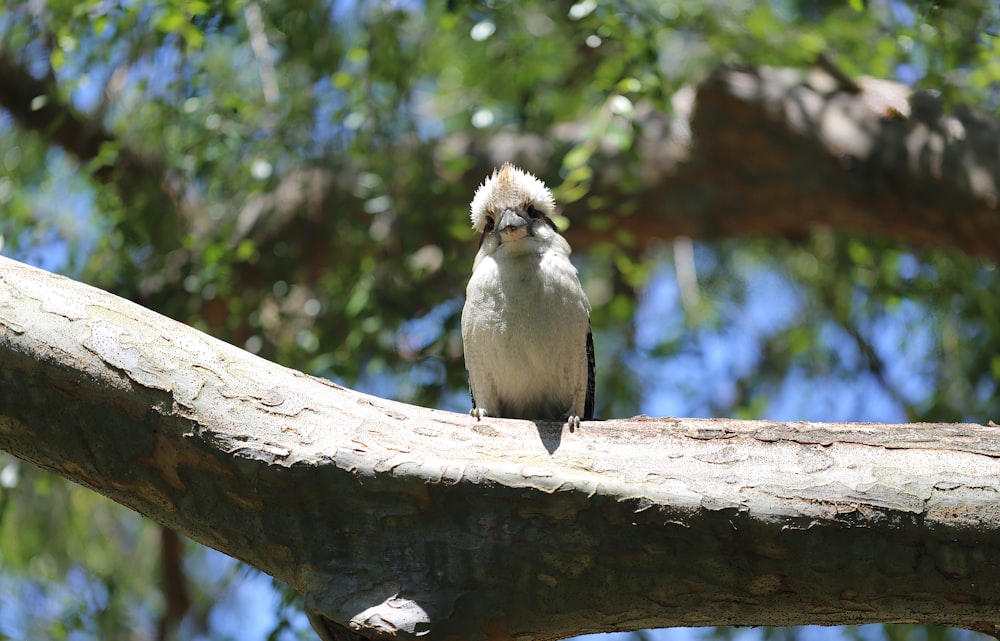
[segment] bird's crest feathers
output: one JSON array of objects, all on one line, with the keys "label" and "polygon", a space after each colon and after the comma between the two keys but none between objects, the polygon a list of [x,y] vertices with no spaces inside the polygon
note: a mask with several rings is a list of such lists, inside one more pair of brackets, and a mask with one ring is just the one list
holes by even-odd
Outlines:
[{"label": "bird's crest feathers", "polygon": [[518,168],[507,162],[489,176],[477,190],[471,203],[471,220],[473,228],[479,232],[484,232],[487,216],[496,216],[508,208],[523,208],[532,205],[547,216],[552,216],[555,208],[555,201],[550,191],[542,181],[533,175]]}]

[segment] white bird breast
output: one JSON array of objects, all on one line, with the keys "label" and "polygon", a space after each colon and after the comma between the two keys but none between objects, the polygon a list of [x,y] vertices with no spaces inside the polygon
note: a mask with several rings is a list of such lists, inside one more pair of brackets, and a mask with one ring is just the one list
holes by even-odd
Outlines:
[{"label": "white bird breast", "polygon": [[466,362],[476,406],[495,416],[535,419],[560,420],[570,415],[583,416],[588,377],[586,338],[590,308],[574,268],[566,254],[550,248],[542,252],[512,253],[501,246],[493,254],[479,257],[468,287],[462,319],[462,330]]}]

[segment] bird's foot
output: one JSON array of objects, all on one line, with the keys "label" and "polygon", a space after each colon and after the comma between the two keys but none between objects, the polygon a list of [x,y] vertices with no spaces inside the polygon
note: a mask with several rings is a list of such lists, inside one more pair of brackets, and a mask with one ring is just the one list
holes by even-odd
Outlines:
[{"label": "bird's foot", "polygon": [[571,433],[580,427],[581,421],[580,417],[576,415],[571,415],[566,418],[569,429]]},{"label": "bird's foot", "polygon": [[474,417],[475,417],[477,421],[489,415],[486,409],[482,408],[475,408],[475,407],[470,410],[469,414]]}]

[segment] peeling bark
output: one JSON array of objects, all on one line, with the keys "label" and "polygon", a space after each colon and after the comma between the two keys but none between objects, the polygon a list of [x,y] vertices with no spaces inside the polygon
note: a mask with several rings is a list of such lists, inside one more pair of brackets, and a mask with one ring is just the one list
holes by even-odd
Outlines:
[{"label": "peeling bark", "polygon": [[287,582],[303,593],[314,625],[327,638],[555,638],[590,632],[675,626],[833,624],[904,622],[951,625],[997,633],[1000,578],[1000,431],[991,426],[960,424],[883,425],[648,418],[587,422],[573,434],[556,424],[471,417],[376,399],[271,363],[126,301],[78,283],[0,257],[0,449],[95,490],[140,513]]}]

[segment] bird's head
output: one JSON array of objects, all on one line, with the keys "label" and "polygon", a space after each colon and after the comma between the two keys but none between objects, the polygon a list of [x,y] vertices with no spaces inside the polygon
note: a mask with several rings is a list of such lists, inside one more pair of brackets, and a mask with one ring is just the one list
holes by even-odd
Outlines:
[{"label": "bird's head", "polygon": [[555,202],[551,193],[541,180],[509,163],[505,163],[483,182],[475,194],[471,206],[471,219],[473,228],[482,233],[481,248],[491,253],[504,244],[513,245],[526,239],[534,239],[544,244],[551,244],[557,238],[561,239],[551,218],[555,207]]}]

